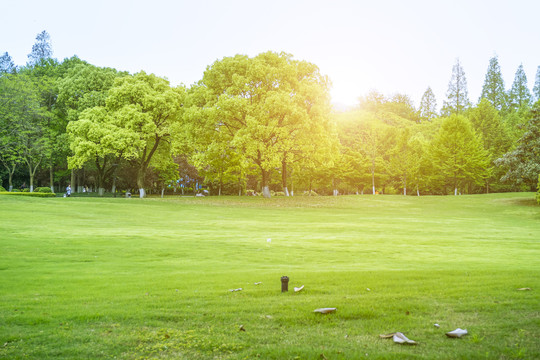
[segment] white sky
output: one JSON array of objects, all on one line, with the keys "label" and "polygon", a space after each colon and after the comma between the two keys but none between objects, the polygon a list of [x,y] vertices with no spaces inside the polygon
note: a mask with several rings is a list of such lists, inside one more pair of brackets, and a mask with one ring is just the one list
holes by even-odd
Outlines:
[{"label": "white sky", "polygon": [[289,52],[297,59],[313,62],[332,80],[332,102],[354,105],[359,97],[374,89],[388,95],[398,92],[409,95],[417,107],[424,91],[431,85],[440,108],[445,97],[453,66],[458,56],[466,74],[470,100],[476,102],[480,94],[490,58],[497,54],[507,90],[511,87],[517,67],[522,63],[532,90],[540,57],[540,0],[454,0],[450,1],[424,0],[327,0],[281,0],[267,1],[245,0],[174,0],[88,1],[66,0],[5,1],[0,7],[0,53],[7,51],[18,65],[25,64],[37,34],[44,30],[50,34],[55,58],[60,60],[75,55],[97,66],[106,66],[135,73],[141,70],[168,78],[174,86],[181,83],[189,85],[199,80],[207,66],[219,59],[237,54],[255,55],[268,50]]}]

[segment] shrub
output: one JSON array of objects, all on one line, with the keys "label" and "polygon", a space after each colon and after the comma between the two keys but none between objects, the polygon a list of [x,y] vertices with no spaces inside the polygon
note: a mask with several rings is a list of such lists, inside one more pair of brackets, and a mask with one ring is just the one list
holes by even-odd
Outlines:
[{"label": "shrub", "polygon": [[278,191],[277,193],[276,191],[274,195],[277,196],[285,196],[285,192],[281,191]]},{"label": "shrub", "polygon": [[27,192],[22,192],[14,190],[11,192],[0,192],[0,195],[12,195],[21,196],[40,197],[56,197],[56,194],[54,193],[47,193],[31,192],[33,193]]},{"label": "shrub", "polygon": [[310,191],[304,191],[303,196],[318,196],[318,194],[313,190],[311,190],[311,194],[310,195]]},{"label": "shrub", "polygon": [[246,190],[246,196],[257,196],[257,194],[255,190]]},{"label": "shrub", "polygon": [[536,195],[538,204],[540,204],[540,173],[538,177],[537,193]]},{"label": "shrub", "polygon": [[26,188],[22,189],[22,192],[30,192],[30,189],[29,188]]},{"label": "shrub", "polygon": [[47,193],[52,193],[51,189],[48,187],[39,187],[35,189],[34,192]]},{"label": "shrub", "polygon": [[2,186],[0,184],[0,192],[6,192],[6,189]]}]

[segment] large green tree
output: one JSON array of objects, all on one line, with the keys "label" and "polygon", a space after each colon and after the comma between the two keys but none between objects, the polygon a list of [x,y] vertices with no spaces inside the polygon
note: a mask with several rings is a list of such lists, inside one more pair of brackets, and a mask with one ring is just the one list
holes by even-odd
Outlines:
[{"label": "large green tree", "polygon": [[[488,152],[490,167],[493,166],[495,160],[508,151],[512,143],[510,135],[508,135],[507,130],[499,113],[486,98],[482,98],[477,106],[472,108],[468,114],[471,122],[476,133],[481,135],[484,149]],[[496,168],[491,170],[486,180],[486,193],[491,188],[497,190],[501,189],[497,185],[499,184],[499,180],[503,174],[501,173],[500,169]]]},{"label": "large green tree", "polygon": [[507,98],[505,90],[504,83],[499,65],[497,56],[493,56],[490,60],[488,68],[482,89],[482,92],[479,99],[479,103],[482,99],[486,99],[496,110],[501,111],[505,111],[507,107]]},{"label": "large green tree", "polygon": [[[25,161],[25,156],[30,154],[29,148],[33,145],[31,139],[36,140],[35,132],[40,132],[42,128],[38,120],[41,119],[42,113],[39,103],[39,95],[36,89],[36,86],[32,78],[25,74],[6,74],[0,77],[0,160],[8,172],[9,180],[9,191],[13,189],[12,177],[18,165]],[[37,146],[41,144],[34,144]]]},{"label": "large green tree", "polygon": [[519,140],[516,148],[512,151],[504,155],[496,161],[497,165],[503,167],[506,173],[501,180],[506,182],[510,182],[518,186],[524,186],[528,190],[533,190],[540,173],[540,104],[538,101],[532,111],[532,115],[526,125],[525,133]]},{"label": "large green tree", "polygon": [[309,155],[315,156],[314,148],[317,141],[321,144],[331,127],[328,121],[329,115],[328,79],[320,74],[316,66],[307,62],[294,60],[291,54],[266,52],[252,58],[242,55],[224,58],[207,67],[200,85],[207,90],[205,109],[206,128],[219,128],[223,134],[213,140],[228,142],[247,162],[256,166],[261,174],[261,186],[264,196],[269,197],[270,176],[277,169],[281,169],[283,189],[288,192],[286,181],[288,174],[287,165]]},{"label": "large green tree", "polygon": [[481,138],[475,133],[469,120],[463,116],[457,115],[453,115],[443,121],[438,133],[430,143],[429,152],[429,157],[435,171],[433,178],[438,185],[442,187],[452,187],[456,196],[459,189],[464,189],[467,184],[474,183],[482,186],[488,173],[489,163],[489,157],[482,144]]},{"label": "large green tree", "polygon": [[[171,135],[173,125],[181,121],[183,101],[185,92],[183,87],[171,88],[168,81],[151,74],[141,72],[131,76],[125,76],[116,79],[113,87],[109,90],[105,108],[93,108],[93,116],[85,119],[104,128],[109,124],[111,129],[123,129],[121,136],[124,144],[130,146],[119,154],[124,158],[132,161],[137,170],[137,184],[141,197],[145,197],[145,177],[148,169],[152,166],[168,171],[172,162],[172,144],[174,140]],[[81,162],[76,157],[70,161],[73,166],[80,166]],[[76,136],[71,149],[76,149],[78,145]],[[97,142],[99,138],[95,138],[91,141]],[[103,155],[111,154],[108,150]]]}]

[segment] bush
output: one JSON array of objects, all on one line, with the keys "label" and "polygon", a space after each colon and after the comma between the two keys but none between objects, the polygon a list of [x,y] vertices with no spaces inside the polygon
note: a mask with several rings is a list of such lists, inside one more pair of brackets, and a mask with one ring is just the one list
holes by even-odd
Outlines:
[{"label": "bush", "polygon": [[35,189],[34,192],[45,193],[52,193],[51,189],[48,187],[39,187]]},{"label": "bush", "polygon": [[22,192],[30,192],[30,189],[29,188],[26,188],[22,189]]},{"label": "bush", "polygon": [[246,196],[256,196],[258,195],[255,190],[246,190]]},{"label": "bush", "polygon": [[0,192],[6,192],[6,189],[2,186],[0,184]]},{"label": "bush", "polygon": [[538,204],[540,204],[540,173],[538,177],[537,193],[536,195]]},{"label": "bush", "polygon": [[277,191],[279,192],[275,192],[274,195],[275,196],[285,196],[285,192],[281,191]]},{"label": "bush", "polygon": [[21,192],[17,190],[13,190],[12,192],[0,192],[0,195],[16,195],[21,196],[40,197],[56,197],[56,194],[54,193],[47,193],[31,192],[33,193],[27,192]]},{"label": "bush", "polygon": [[310,195],[310,191],[304,191],[303,196],[318,196],[318,194],[313,190],[311,190],[311,194]]}]

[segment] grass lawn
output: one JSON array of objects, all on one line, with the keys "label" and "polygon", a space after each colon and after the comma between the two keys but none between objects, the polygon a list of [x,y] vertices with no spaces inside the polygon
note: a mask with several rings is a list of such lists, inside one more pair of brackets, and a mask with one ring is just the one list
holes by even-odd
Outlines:
[{"label": "grass lawn", "polygon": [[[270,359],[486,359],[540,358],[540,209],[531,193],[442,197],[360,196],[273,198],[224,197],[190,198],[39,198],[0,196],[0,359]],[[420,343],[416,346],[403,346],[378,336],[398,331]],[[461,339],[448,339],[444,334],[459,327],[470,332]],[[281,293],[280,276],[290,276],[289,292]],[[335,313],[324,315],[312,312],[320,307],[338,307]],[[306,285],[302,292],[294,293],[293,286]],[[527,286],[531,291],[517,291]]]}]

